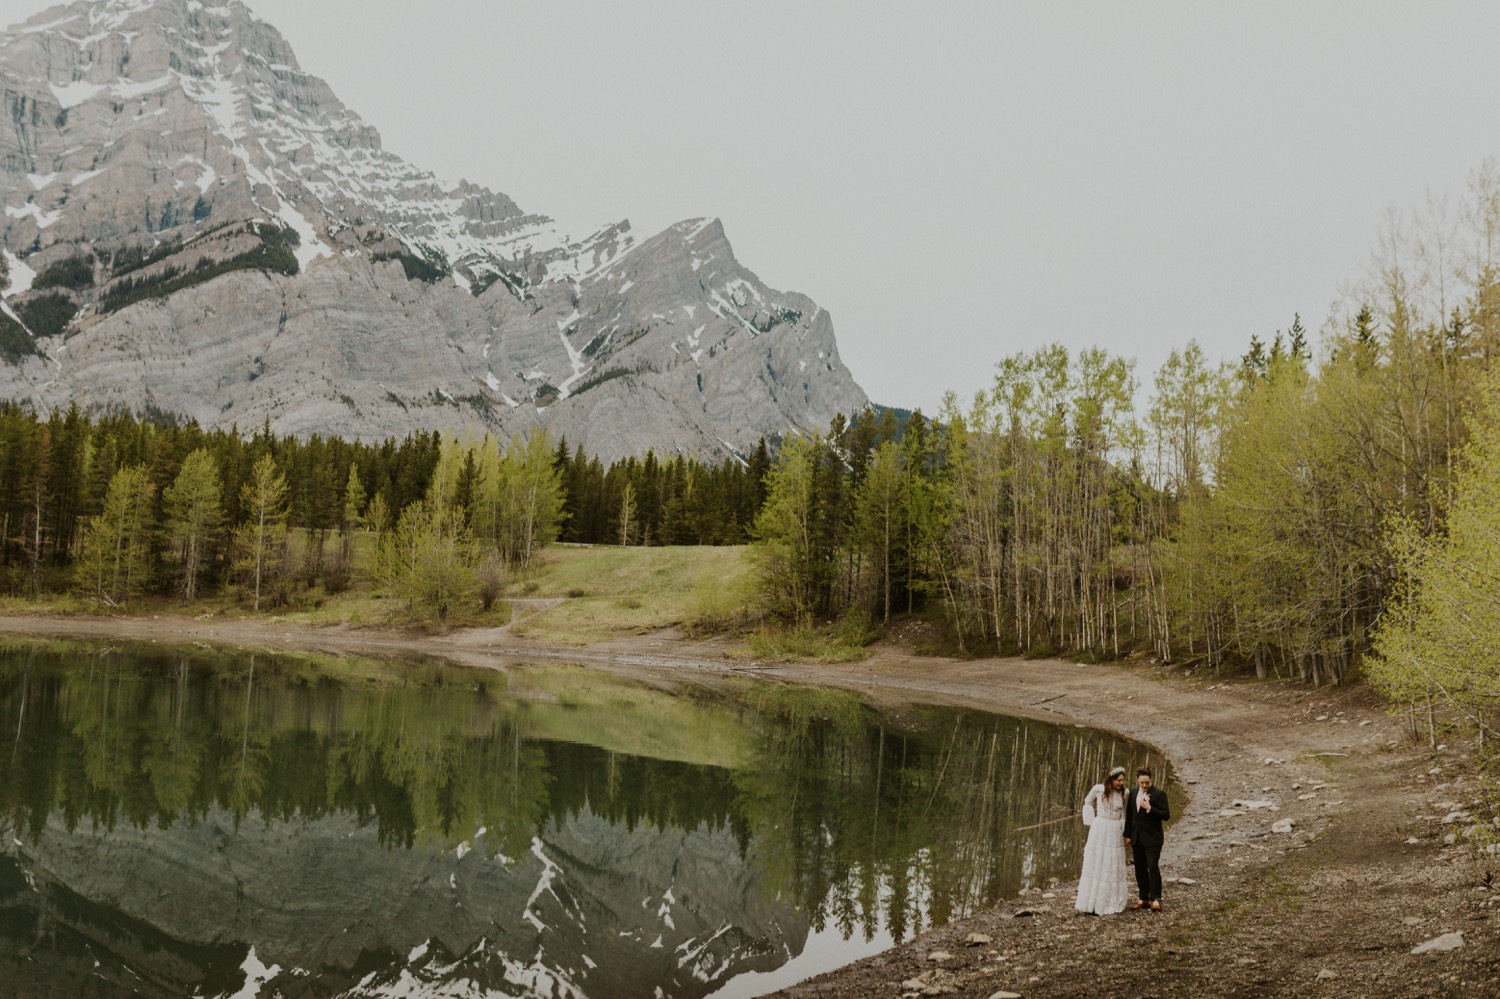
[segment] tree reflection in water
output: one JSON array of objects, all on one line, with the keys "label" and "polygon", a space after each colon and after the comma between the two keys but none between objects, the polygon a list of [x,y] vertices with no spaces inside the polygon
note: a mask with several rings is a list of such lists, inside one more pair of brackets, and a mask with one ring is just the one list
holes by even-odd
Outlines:
[{"label": "tree reflection in water", "polygon": [[[678,904],[683,953],[716,953],[666,994],[704,995],[743,970],[775,968],[800,950],[808,928],[871,940],[883,932],[898,940],[1073,869],[1081,849],[1078,801],[1109,767],[1146,761],[1142,748],[1105,733],[936,707],[877,710],[849,694],[762,684],[665,692],[580,668],[515,669],[499,672],[308,658],[15,645],[0,653],[0,722],[11,735],[10,752],[0,757],[0,824],[18,869],[53,851],[80,849],[76,833],[103,851],[129,830],[130,850],[147,849],[141,834],[184,827],[264,829],[293,824],[303,838],[337,819],[373,831],[379,849],[463,858],[469,848],[517,871],[534,855],[548,865],[579,828],[612,830],[622,844],[640,830],[673,832],[682,843],[726,840],[744,874],[731,876],[715,852],[666,862],[661,898]],[[621,919],[618,935],[649,949],[651,932],[610,891],[639,892],[624,871],[597,870],[558,871],[553,924],[592,905],[593,919]],[[22,886],[0,887],[0,939],[18,969],[39,959],[22,940],[74,918],[57,904],[32,912]],[[391,950],[392,969],[434,931],[416,927],[361,944],[365,955]],[[74,906],[105,905],[139,937],[153,917],[122,900],[86,902],[88,877],[79,874]],[[222,964],[224,929],[204,925],[199,938],[171,944]],[[586,954],[548,959],[591,983],[607,980]],[[514,910],[473,931],[480,944],[513,933]],[[196,986],[233,977],[233,969],[203,967],[181,979]],[[526,902],[521,908],[541,939],[554,930]],[[330,979],[350,985],[370,969],[352,965]],[[725,929],[747,909],[760,921],[725,936]],[[297,931],[307,939],[348,931],[320,926]],[[712,912],[710,898],[740,912]],[[245,872],[273,882],[277,871]],[[147,960],[132,950],[120,962]]]},{"label": "tree reflection in water", "polygon": [[882,925],[898,941],[1054,876],[1067,876],[1081,851],[1077,804],[1110,767],[1148,761],[1145,748],[1107,733],[950,709],[907,708],[888,718],[847,693],[767,686],[752,690],[750,700],[759,715],[776,723],[762,725],[754,765],[735,772],[742,810],[749,818],[759,869],[809,913],[815,930],[832,923],[845,936],[860,932],[869,940]]}]

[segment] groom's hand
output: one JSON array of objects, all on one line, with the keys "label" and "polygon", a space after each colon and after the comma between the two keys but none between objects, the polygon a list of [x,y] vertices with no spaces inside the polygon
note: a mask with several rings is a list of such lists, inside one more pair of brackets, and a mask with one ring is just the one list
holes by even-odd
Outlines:
[{"label": "groom's hand", "polygon": [[1127,848],[1131,846],[1131,839],[1128,837],[1124,837],[1124,844]]}]

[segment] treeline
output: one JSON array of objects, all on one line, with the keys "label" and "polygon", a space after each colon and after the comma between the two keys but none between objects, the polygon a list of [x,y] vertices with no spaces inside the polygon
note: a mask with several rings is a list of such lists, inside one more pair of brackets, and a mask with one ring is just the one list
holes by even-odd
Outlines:
[{"label": "treeline", "polygon": [[665,545],[713,545],[745,543],[765,496],[765,479],[772,464],[768,444],[763,437],[745,462],[732,460],[713,466],[679,455],[665,461],[651,453],[604,466],[597,457],[589,458],[580,447],[569,452],[565,439],[558,447],[556,461],[562,475],[565,497],[561,541],[584,543]]},{"label": "treeline", "polygon": [[[794,620],[850,614],[881,618],[907,606],[939,608],[957,645],[971,651],[1069,652],[1100,657],[1143,651],[1165,661],[1233,667],[1318,682],[1337,681],[1378,651],[1382,683],[1415,705],[1446,697],[1475,715],[1495,709],[1500,667],[1473,665],[1480,649],[1500,645],[1499,523],[1478,513],[1500,509],[1500,463],[1494,459],[1500,407],[1475,408],[1495,384],[1494,360],[1500,353],[1500,172],[1490,163],[1474,173],[1465,203],[1411,217],[1392,214],[1366,278],[1331,315],[1315,348],[1299,318],[1267,339],[1253,338],[1238,362],[1211,365],[1195,342],[1174,353],[1155,375],[1145,406],[1139,408],[1133,362],[1096,350],[1043,349],[1002,360],[992,387],[964,406],[951,397],[935,422],[914,414],[904,440],[835,425],[826,437],[791,443],[781,454],[757,528],[761,590],[768,604]],[[1439,644],[1469,663],[1446,670],[1433,661]],[[1449,575],[1447,598],[1431,597],[1438,562]],[[1439,629],[1430,624],[1439,606],[1465,617]],[[1467,525],[1471,537],[1462,555],[1453,551],[1456,530]]]},{"label": "treeline", "polygon": [[340,592],[359,574],[439,616],[475,596],[487,607],[511,570],[528,563],[539,548],[557,539],[592,543],[711,544],[743,542],[763,496],[759,479],[771,462],[764,441],[749,461],[712,466],[680,456],[661,462],[653,454],[607,465],[562,441],[554,449],[542,433],[525,440],[457,442],[432,432],[374,444],[313,435],[305,439],[274,435],[267,425],[251,436],[165,420],[111,415],[92,420],[75,407],[43,419],[14,404],[0,405],[0,584],[8,593],[26,595],[73,590],[115,605],[142,594],[176,594],[186,601],[237,584],[256,607],[285,604],[298,588]]}]

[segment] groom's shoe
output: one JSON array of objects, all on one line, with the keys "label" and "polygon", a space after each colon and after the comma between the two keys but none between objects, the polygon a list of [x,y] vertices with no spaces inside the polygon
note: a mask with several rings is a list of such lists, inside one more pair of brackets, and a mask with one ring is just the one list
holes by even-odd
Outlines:
[{"label": "groom's shoe", "polygon": [[1146,900],[1142,899],[1132,906],[1132,910],[1142,910],[1147,909],[1149,904]]},{"label": "groom's shoe", "polygon": [[1150,904],[1151,911],[1156,912],[1162,912],[1162,905],[1160,899],[1157,900],[1153,900]]}]

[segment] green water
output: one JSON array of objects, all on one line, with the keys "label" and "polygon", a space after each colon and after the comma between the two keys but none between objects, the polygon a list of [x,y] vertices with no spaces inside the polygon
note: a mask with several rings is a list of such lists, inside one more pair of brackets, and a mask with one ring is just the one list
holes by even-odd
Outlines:
[{"label": "green water", "polygon": [[0,650],[0,972],[18,996],[652,996],[752,996],[877,950],[1024,888],[1075,874],[1083,835],[1076,804],[1107,767],[1149,759],[1144,750],[1106,733],[923,705],[881,712],[848,694],[762,683],[660,689],[576,666],[467,670],[436,665],[77,646],[10,645]]}]

